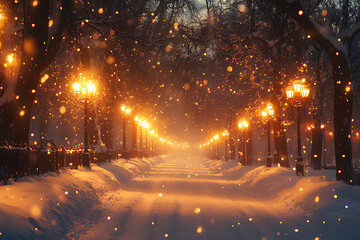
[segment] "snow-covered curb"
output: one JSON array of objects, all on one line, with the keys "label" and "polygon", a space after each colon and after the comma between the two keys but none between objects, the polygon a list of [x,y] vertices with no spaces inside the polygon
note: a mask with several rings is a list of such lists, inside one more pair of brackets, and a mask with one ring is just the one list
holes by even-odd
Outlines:
[{"label": "snow-covered curb", "polygon": [[105,163],[99,166],[93,164],[91,170],[82,167],[77,170],[62,170],[59,174],[53,173],[49,173],[37,176],[21,178],[17,183],[9,182],[8,185],[0,186],[0,237],[7,239],[62,239],[70,228],[77,222],[84,221],[84,219],[91,219],[90,215],[96,214],[100,206],[100,199],[105,193],[119,189],[122,183],[131,179],[134,177],[145,173],[154,163],[162,160],[164,156],[145,159],[141,159],[135,158],[128,161],[121,159],[109,163]]}]

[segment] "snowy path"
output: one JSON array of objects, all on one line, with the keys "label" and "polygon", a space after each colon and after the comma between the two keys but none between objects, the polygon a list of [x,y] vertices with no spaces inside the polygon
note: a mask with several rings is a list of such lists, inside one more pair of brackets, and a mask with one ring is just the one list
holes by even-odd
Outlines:
[{"label": "snowy path", "polygon": [[58,172],[23,178],[0,187],[0,239],[13,239],[46,240],[50,239],[93,240],[153,240],[169,239],[186,240],[226,240],[238,239],[243,240],[299,239],[319,240],[360,239],[360,187],[349,186],[341,182],[335,182],[335,170],[313,170],[306,168],[305,177],[297,177],[291,168],[255,166],[240,166],[235,162],[209,161],[204,157],[180,155],[159,156],[147,159],[132,159],[127,162],[123,159],[100,165],[92,165],[92,169],[64,170]]},{"label": "snowy path", "polygon": [[280,224],[284,219],[280,218],[286,215],[286,209],[279,210],[271,201],[267,201],[267,192],[250,190],[247,186],[240,186],[237,182],[219,174],[215,174],[203,158],[197,157],[171,156],[164,161],[154,166],[147,175],[133,179],[123,185],[120,190],[106,194],[102,200],[103,213],[99,215],[86,227],[75,227],[69,237],[80,239],[120,239],[129,240],[152,239],[242,239],[295,239],[302,239],[295,233],[291,222]]}]

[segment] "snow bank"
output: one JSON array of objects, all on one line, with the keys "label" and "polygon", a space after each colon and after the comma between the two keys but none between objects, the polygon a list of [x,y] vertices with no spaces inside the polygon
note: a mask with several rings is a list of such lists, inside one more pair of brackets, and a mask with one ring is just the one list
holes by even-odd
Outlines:
[{"label": "snow bank", "polygon": [[342,182],[336,181],[336,174],[335,170],[314,170],[306,168],[305,177],[296,176],[295,172],[292,168],[276,167],[272,167],[268,168],[264,166],[257,167],[251,166],[243,166],[228,162],[214,161],[209,164],[213,167],[215,172],[217,172],[241,187],[246,192],[247,196],[254,198],[262,198],[264,203],[269,206],[269,209],[273,209],[277,211],[282,225],[285,221],[287,227],[292,225],[292,229],[286,229],[293,233],[286,235],[291,239],[359,239],[360,235],[360,217],[360,187],[356,186],[350,186]]},{"label": "snow bank", "polygon": [[59,173],[49,173],[42,175],[22,178],[17,182],[11,182],[7,185],[0,186],[0,235],[6,239],[62,239],[72,226],[85,220],[90,222],[84,224],[91,224],[92,215],[96,215],[100,209],[100,199],[105,193],[119,189],[122,183],[138,175],[143,174],[148,170],[153,163],[160,161],[163,157],[156,157],[147,159],[132,159],[128,161],[121,159],[109,163],[105,163],[99,166],[93,164],[91,170],[84,168],[80,168],[77,170],[64,170]]}]

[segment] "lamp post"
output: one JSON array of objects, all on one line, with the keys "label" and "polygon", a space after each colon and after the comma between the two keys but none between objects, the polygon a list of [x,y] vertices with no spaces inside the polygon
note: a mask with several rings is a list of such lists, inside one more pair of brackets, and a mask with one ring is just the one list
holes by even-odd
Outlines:
[{"label": "lamp post", "polygon": [[126,107],[128,106],[122,105],[121,106],[121,110],[123,114],[123,150],[126,151],[126,126],[127,116],[129,116],[132,110],[133,109]]},{"label": "lamp post", "polygon": [[322,131],[323,139],[323,153],[324,165],[324,169],[326,169],[326,159],[325,161],[326,157],[326,139],[325,128],[325,124],[321,124],[320,127]]},{"label": "lamp post", "polygon": [[84,99],[85,106],[84,113],[84,149],[83,162],[83,166],[86,167],[90,168],[90,158],[88,148],[88,105],[89,95],[94,95],[96,92],[96,85],[89,81],[83,84],[79,83],[75,83],[73,84],[73,88],[74,92],[82,94],[82,95]]},{"label": "lamp post", "polygon": [[219,134],[216,134],[213,138],[216,145],[216,153],[215,156],[216,154],[216,159],[219,160]]},{"label": "lamp post", "polygon": [[268,103],[266,108],[263,112],[262,110],[262,115],[265,119],[266,117],[267,125],[267,156],[265,165],[266,167],[270,167],[272,166],[272,162],[271,145],[271,137],[270,133],[271,127],[271,118],[274,114],[273,105],[270,103]]},{"label": "lamp post", "polygon": [[153,130],[151,130],[149,134],[150,134],[151,146],[151,150],[150,148],[151,152],[154,152],[154,138],[156,135],[155,131]]},{"label": "lamp post", "polygon": [[228,160],[227,155],[227,138],[229,135],[229,133],[226,129],[222,134],[224,138],[224,148],[225,146],[224,151],[224,156],[225,160]]},{"label": "lamp post", "polygon": [[248,156],[247,142],[248,138],[248,134],[247,129],[248,131],[249,123],[245,120],[242,121],[243,129],[243,160],[245,164],[245,165],[249,165]]},{"label": "lamp post", "polygon": [[150,124],[145,120],[141,120],[140,123],[140,127],[143,127],[145,131],[145,151],[147,151],[148,139],[147,141],[148,135],[148,129],[150,128]]},{"label": "lamp post", "polygon": [[241,131],[240,139],[240,143],[239,150],[241,147],[242,159],[242,164],[247,165],[248,165],[247,156],[246,142],[247,140],[245,138],[245,129],[246,131],[249,126],[249,124],[246,120],[242,120],[238,122],[238,127]]},{"label": "lamp post", "polygon": [[[243,157],[244,155],[242,143],[243,143],[243,136],[244,132],[243,129],[244,127],[242,121],[239,121],[238,123],[238,127],[240,130],[241,131],[240,134],[239,138],[240,144],[238,144],[238,152],[242,151],[240,152],[243,154],[241,154],[242,156],[242,164],[244,164],[244,159]],[[240,159],[239,157],[238,162],[240,162],[241,163]]]},{"label": "lamp post", "polygon": [[293,84],[288,87],[287,86],[286,93],[287,97],[295,108],[296,108],[297,114],[297,149],[298,155],[296,161],[296,175],[300,174],[304,175],[304,167],[302,155],[301,150],[301,142],[300,121],[300,115],[301,107],[302,107],[305,100],[309,96],[310,90],[305,84],[305,79],[301,79],[303,80],[297,80],[293,82]]}]

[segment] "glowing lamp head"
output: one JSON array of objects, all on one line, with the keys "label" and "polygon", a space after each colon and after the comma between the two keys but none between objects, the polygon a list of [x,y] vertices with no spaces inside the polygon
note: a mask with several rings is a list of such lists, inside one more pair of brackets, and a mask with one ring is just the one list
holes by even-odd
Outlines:
[{"label": "glowing lamp head", "polygon": [[80,83],[74,83],[72,86],[74,91],[77,92],[79,92],[81,88],[81,87]]},{"label": "glowing lamp head", "polygon": [[302,88],[304,89],[301,89],[301,96],[304,97],[308,97],[310,92],[310,89],[306,88]]},{"label": "glowing lamp head", "polygon": [[147,121],[143,120],[141,123],[141,126],[147,129],[151,126],[150,125]]},{"label": "glowing lamp head", "polygon": [[287,99],[288,98],[293,98],[294,96],[294,90],[290,87],[289,86],[286,90]]},{"label": "glowing lamp head", "polygon": [[243,127],[243,123],[241,122],[238,123],[238,128],[242,129]]},{"label": "glowing lamp head", "polygon": [[217,134],[214,136],[214,140],[218,140],[219,139],[219,135]]},{"label": "glowing lamp head", "polygon": [[244,128],[248,128],[249,124],[246,120],[243,120],[242,123]]},{"label": "glowing lamp head", "polygon": [[300,93],[302,88],[302,84],[303,85],[301,81],[299,80],[295,80],[297,81],[294,81],[293,85],[295,93]]},{"label": "glowing lamp head", "polygon": [[263,111],[262,114],[263,117],[267,117],[268,113],[265,111]]},{"label": "glowing lamp head", "polygon": [[267,109],[269,110],[273,109],[273,105],[270,103],[267,104]]},{"label": "glowing lamp head", "polygon": [[130,114],[132,110],[130,108],[126,108],[125,111],[126,114]]},{"label": "glowing lamp head", "polygon": [[228,136],[229,134],[230,133],[226,130],[221,134],[224,136]]},{"label": "glowing lamp head", "polygon": [[88,82],[86,86],[86,90],[88,94],[89,93],[94,94],[96,92],[96,88],[95,84],[94,84],[90,82]]},{"label": "glowing lamp head", "polygon": [[325,125],[323,124],[321,124],[320,128],[323,129],[325,128]]},{"label": "glowing lamp head", "polygon": [[121,107],[120,107],[122,112],[125,112],[126,110],[126,109],[125,105],[121,105]]},{"label": "glowing lamp head", "polygon": [[13,54],[9,54],[8,56],[7,54],[7,61],[11,64],[12,63],[14,58],[13,59]]},{"label": "glowing lamp head", "polygon": [[274,111],[275,110],[272,109],[268,110],[268,114],[269,116],[273,116],[274,115]]}]

